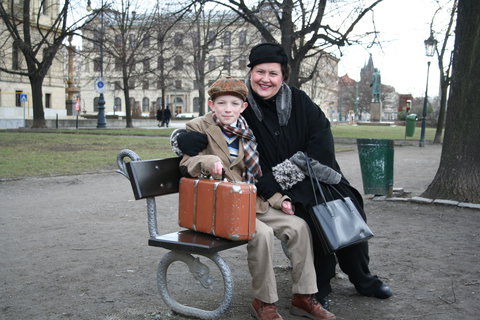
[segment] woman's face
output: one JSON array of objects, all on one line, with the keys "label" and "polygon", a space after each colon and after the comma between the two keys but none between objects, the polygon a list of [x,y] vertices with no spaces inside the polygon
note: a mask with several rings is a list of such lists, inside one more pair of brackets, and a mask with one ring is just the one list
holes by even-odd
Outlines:
[{"label": "woman's face", "polygon": [[280,89],[284,78],[282,72],[280,63],[273,62],[271,63],[264,63],[256,65],[251,69],[250,76],[251,87],[254,92],[264,99],[268,99],[276,95]]}]

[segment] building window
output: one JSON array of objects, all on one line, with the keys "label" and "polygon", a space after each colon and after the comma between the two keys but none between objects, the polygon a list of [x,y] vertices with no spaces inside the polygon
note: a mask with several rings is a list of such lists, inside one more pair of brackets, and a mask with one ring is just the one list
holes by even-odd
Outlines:
[{"label": "building window", "polygon": [[144,73],[148,73],[150,70],[150,59],[146,58],[148,59],[143,60],[143,71]]},{"label": "building window", "polygon": [[147,35],[143,41],[143,47],[146,48],[150,47],[150,37]]},{"label": "building window", "polygon": [[114,90],[121,90],[122,88],[121,89],[121,85],[120,81],[114,81]]},{"label": "building window", "polygon": [[243,30],[239,32],[239,46],[245,46],[247,43],[247,35],[246,31]]},{"label": "building window", "polygon": [[135,48],[136,46],[136,35],[134,34],[130,34],[129,37],[129,44],[130,48]]},{"label": "building window", "polygon": [[183,46],[183,33],[181,33],[177,32],[176,34],[175,32],[174,39],[174,45],[178,47],[179,46]]},{"label": "building window", "polygon": [[17,107],[21,107],[21,104],[20,95],[24,92],[20,90],[16,90],[15,93],[15,106]]},{"label": "building window", "polygon": [[130,79],[128,82],[129,89],[135,89],[135,81],[134,79]]},{"label": "building window", "polygon": [[149,88],[149,82],[148,80],[144,80],[142,83],[142,89],[144,90],[148,90]]},{"label": "building window", "polygon": [[216,39],[216,33],[212,31],[209,31],[208,34],[208,45],[213,47],[214,45],[215,47]]},{"label": "building window", "polygon": [[18,45],[14,43],[12,47],[12,69],[14,70],[18,70],[20,69],[20,65],[19,54],[20,54],[19,50]]},{"label": "building window", "polygon": [[200,45],[200,38],[201,40],[200,33],[198,32],[196,32],[194,37],[193,38],[193,42],[194,48],[198,48]]},{"label": "building window", "polygon": [[230,46],[231,44],[231,33],[230,31],[226,31],[224,34],[223,39],[223,45],[226,46]]},{"label": "building window", "polygon": [[157,82],[157,89],[162,89],[162,82],[163,81],[159,80]]},{"label": "building window", "polygon": [[93,101],[93,110],[94,112],[98,112],[98,103],[99,97],[95,97]]},{"label": "building window", "polygon": [[210,72],[212,70],[215,69],[216,65],[216,61],[214,56],[210,56],[208,59],[208,68]]},{"label": "building window", "polygon": [[114,102],[115,100],[115,111],[121,111],[122,109],[121,98],[119,97],[115,97]]},{"label": "building window", "polygon": [[142,101],[142,112],[149,112],[149,98],[145,97],[144,97]]},{"label": "building window", "polygon": [[122,46],[122,36],[120,35],[116,35],[115,38],[115,45],[118,49],[119,48]]},{"label": "building window", "polygon": [[242,70],[246,69],[247,67],[246,59],[242,58],[243,59],[239,59],[239,69]]},{"label": "building window", "polygon": [[42,10],[42,14],[44,15],[48,15],[48,9],[49,5],[47,0],[45,0],[41,2]]},{"label": "building window", "polygon": [[98,57],[93,59],[94,71],[96,72],[100,72],[101,70],[101,58]]},{"label": "building window", "polygon": [[197,80],[193,80],[193,88],[194,90],[198,90],[199,89],[199,85]]},{"label": "building window", "polygon": [[175,89],[182,89],[182,80],[175,80]]},{"label": "building window", "polygon": [[174,60],[175,71],[176,70],[183,70],[183,57],[181,56],[176,56]]},{"label": "building window", "polygon": [[45,108],[51,108],[51,95],[50,93],[46,93],[45,96]]}]

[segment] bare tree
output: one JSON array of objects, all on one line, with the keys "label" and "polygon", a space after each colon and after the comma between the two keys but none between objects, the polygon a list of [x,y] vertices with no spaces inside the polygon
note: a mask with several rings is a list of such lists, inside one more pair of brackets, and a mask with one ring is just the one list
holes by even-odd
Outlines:
[{"label": "bare tree", "polygon": [[[157,108],[161,108],[162,113],[166,106],[166,92],[173,80],[179,65],[175,63],[175,57],[180,54],[180,48],[175,45],[175,36],[173,30],[188,11],[188,7],[177,10],[171,10],[167,8],[159,8],[156,19],[156,23],[153,28],[151,37],[156,38],[157,48],[154,53],[157,67],[150,72],[156,80],[157,86],[161,93],[161,102],[157,101],[156,106]],[[168,63],[168,61],[173,61],[173,63]]]},{"label": "bare tree", "polygon": [[[237,46],[232,45],[232,35],[241,32],[248,32],[241,27],[246,23],[236,15],[225,11],[219,11],[217,7],[206,9],[202,2],[192,8],[193,13],[187,17],[186,23],[190,30],[190,46],[186,49],[188,55],[192,57],[191,66],[194,71],[194,78],[199,94],[199,114],[202,115],[206,112],[205,108],[206,104],[205,90],[208,85],[205,81],[211,73],[217,76],[225,75],[232,76],[232,64],[245,56],[247,48],[247,43],[241,43]],[[215,52],[223,52],[223,56],[216,56]],[[245,34],[244,37],[245,40],[250,37]]]},{"label": "bare tree", "polygon": [[[50,5],[51,1],[41,0],[37,6],[37,1],[25,0],[21,1],[0,1],[0,16],[6,27],[6,31],[2,36],[2,42],[0,46],[0,50],[4,56],[6,51],[12,50],[13,54],[12,58],[13,62],[11,66],[0,64],[0,71],[15,75],[28,76],[32,90],[33,112],[33,128],[42,128],[46,126],[42,99],[43,93],[42,89],[44,80],[60,48],[68,37],[72,36],[95,16],[95,14],[82,16],[71,24],[67,18],[78,16],[79,15],[70,15],[73,8],[72,1],[67,0],[60,2],[58,6],[54,4]],[[26,68],[19,63],[15,55],[20,52],[26,64]],[[53,12],[48,22],[44,21],[45,12]]]},{"label": "bare tree", "polygon": [[103,25],[99,25],[102,23],[98,18],[85,28],[87,36],[83,36],[94,43],[93,51],[102,50],[105,54],[101,53],[101,59],[99,68],[103,70],[103,59],[105,59],[114,65],[114,70],[120,74],[121,81],[116,83],[124,93],[126,117],[126,127],[133,127],[132,120],[132,113],[134,106],[131,105],[130,90],[135,88],[139,81],[150,72],[150,60],[153,52],[149,43],[152,30],[155,23],[156,11],[156,7],[140,11],[139,2],[132,0],[122,0],[117,2],[118,8],[111,7],[104,10],[102,19],[104,19]]},{"label": "bare tree", "polygon": [[[453,52],[448,51],[448,42],[452,39],[453,33],[452,29],[455,21],[458,1],[456,0],[451,1],[451,6],[448,24],[443,31],[443,37],[437,44],[435,49],[438,57],[438,65],[440,72],[440,105],[435,135],[433,143],[441,143],[444,126],[447,103],[448,88],[449,88],[451,80],[451,71]],[[431,35],[435,33],[434,28],[434,24],[437,13],[441,10],[445,10],[445,8],[439,7],[436,11],[432,19],[430,26]],[[438,37],[442,34],[438,33]]]},{"label": "bare tree", "polygon": [[[208,1],[222,4],[231,9],[256,28],[266,42],[280,42],[289,56],[291,75],[289,79],[289,84],[299,87],[304,83],[311,80],[315,76],[315,71],[326,49],[333,47],[342,47],[360,41],[361,37],[355,38],[351,35],[355,27],[363,17],[383,0],[372,1],[371,5],[363,6],[364,1],[342,2],[333,2],[325,0],[286,0],[282,1],[272,0],[259,0],[256,7],[249,7],[245,0],[230,0],[226,1],[214,0]],[[301,64],[307,59],[312,66],[309,73],[302,74]],[[330,17],[334,16],[335,21],[342,22],[337,26],[333,26],[334,21],[324,21],[327,13]],[[338,14],[334,15],[331,11],[327,11],[327,3],[332,5]],[[376,32],[372,32],[374,42]],[[339,15],[343,11],[345,15]]]},{"label": "bare tree", "polygon": [[480,119],[480,109],[478,105],[480,98],[480,77],[480,64],[478,58],[480,54],[480,2],[476,0],[463,0],[458,2],[458,9],[452,70],[452,78],[449,95],[444,140],[439,168],[432,182],[422,196],[437,199],[449,199],[466,202],[480,203],[480,194],[477,189],[480,184],[480,132],[477,127]]}]

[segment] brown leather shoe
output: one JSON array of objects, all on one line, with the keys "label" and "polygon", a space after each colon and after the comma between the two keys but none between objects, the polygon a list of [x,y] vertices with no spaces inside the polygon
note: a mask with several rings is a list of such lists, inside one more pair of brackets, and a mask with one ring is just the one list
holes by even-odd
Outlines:
[{"label": "brown leather shoe", "polygon": [[302,316],[311,319],[326,320],[324,319],[332,320],[336,319],[334,314],[322,308],[321,304],[316,300],[315,295],[305,294],[294,294],[292,299],[292,303],[290,313],[297,316]]},{"label": "brown leather shoe", "polygon": [[255,298],[252,303],[251,306],[251,310],[252,314],[256,319],[261,320],[283,320],[283,319],[278,313],[275,304],[271,303],[265,303]]}]

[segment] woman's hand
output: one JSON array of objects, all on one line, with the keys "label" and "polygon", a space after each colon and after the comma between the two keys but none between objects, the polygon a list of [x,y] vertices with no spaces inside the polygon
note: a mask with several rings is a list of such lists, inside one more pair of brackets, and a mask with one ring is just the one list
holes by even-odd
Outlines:
[{"label": "woman's hand", "polygon": [[222,177],[223,165],[221,161],[216,161],[213,165],[211,169],[211,175],[219,176]]},{"label": "woman's hand", "polygon": [[287,200],[286,200],[282,202],[281,209],[285,214],[292,215],[294,214],[294,210],[293,206],[291,202]]}]

